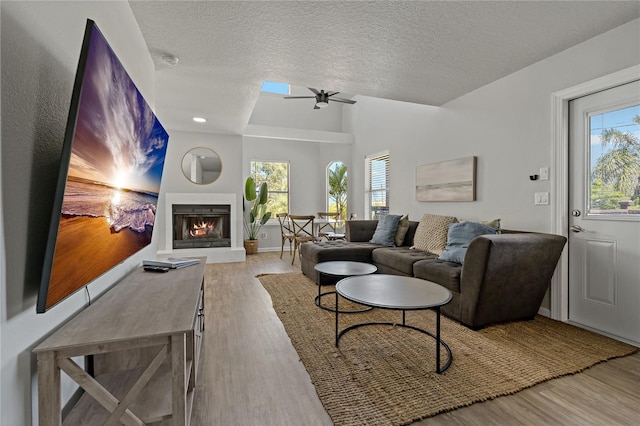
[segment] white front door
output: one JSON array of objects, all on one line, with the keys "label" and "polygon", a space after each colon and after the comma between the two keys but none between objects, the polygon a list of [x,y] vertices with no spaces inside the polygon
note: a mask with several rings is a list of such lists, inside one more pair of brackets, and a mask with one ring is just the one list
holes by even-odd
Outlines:
[{"label": "white front door", "polygon": [[640,345],[640,82],[637,81],[573,100],[569,104],[569,177],[569,321]]}]

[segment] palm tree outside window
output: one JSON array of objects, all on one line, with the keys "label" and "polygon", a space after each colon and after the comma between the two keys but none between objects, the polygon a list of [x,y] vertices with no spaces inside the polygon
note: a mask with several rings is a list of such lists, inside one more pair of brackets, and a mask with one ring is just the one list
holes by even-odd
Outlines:
[{"label": "palm tree outside window", "polygon": [[344,220],[347,216],[347,166],[341,162],[337,161],[329,164],[327,168],[327,179],[328,183],[327,194],[327,211],[339,213],[338,220]]},{"label": "palm tree outside window", "polygon": [[589,164],[591,181],[589,190],[589,215],[596,215],[610,214],[623,215],[640,214],[640,104],[609,111],[590,114],[589,118],[590,136]]}]

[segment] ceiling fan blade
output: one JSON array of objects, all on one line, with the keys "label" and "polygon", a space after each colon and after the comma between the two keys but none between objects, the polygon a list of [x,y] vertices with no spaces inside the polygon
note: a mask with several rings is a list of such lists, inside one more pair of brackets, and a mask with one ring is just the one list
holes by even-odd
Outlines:
[{"label": "ceiling fan blade", "polygon": [[319,109],[321,108],[316,105],[318,104],[314,105],[314,108],[312,109]]},{"label": "ceiling fan blade", "polygon": [[287,99],[302,99],[315,98],[315,96],[285,96],[282,98]]},{"label": "ceiling fan blade", "polygon": [[333,97],[328,99],[331,101],[335,101],[343,103],[351,104],[355,104],[356,102],[357,101],[349,100],[350,99],[336,98]]},{"label": "ceiling fan blade", "polygon": [[321,93],[317,90],[313,88],[309,87],[308,88],[309,90],[313,92],[313,93],[317,95]]},{"label": "ceiling fan blade", "polygon": [[340,93],[341,92],[327,92],[328,97],[329,96],[333,96]]}]

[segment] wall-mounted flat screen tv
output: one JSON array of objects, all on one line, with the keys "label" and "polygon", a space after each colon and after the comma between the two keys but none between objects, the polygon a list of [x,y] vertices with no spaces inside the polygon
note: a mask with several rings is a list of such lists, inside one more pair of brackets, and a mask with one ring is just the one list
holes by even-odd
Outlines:
[{"label": "wall-mounted flat screen tv", "polygon": [[168,135],[94,22],[88,19],[74,85],[62,151],[59,175],[36,310],[41,314],[151,243],[161,181],[168,141]]}]

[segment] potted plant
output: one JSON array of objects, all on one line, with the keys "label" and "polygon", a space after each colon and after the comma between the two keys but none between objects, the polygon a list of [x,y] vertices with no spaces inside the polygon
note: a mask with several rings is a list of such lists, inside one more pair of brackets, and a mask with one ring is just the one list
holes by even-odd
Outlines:
[{"label": "potted plant", "polygon": [[[250,205],[249,211],[244,213],[244,225],[247,237],[244,241],[244,246],[247,254],[255,254],[258,250],[258,234],[261,228],[271,217],[271,212],[267,212],[266,207],[268,196],[268,189],[266,181],[261,184],[259,191],[257,191],[255,182],[252,177],[248,177],[245,183],[245,199]],[[243,209],[245,208],[243,203]]]}]

